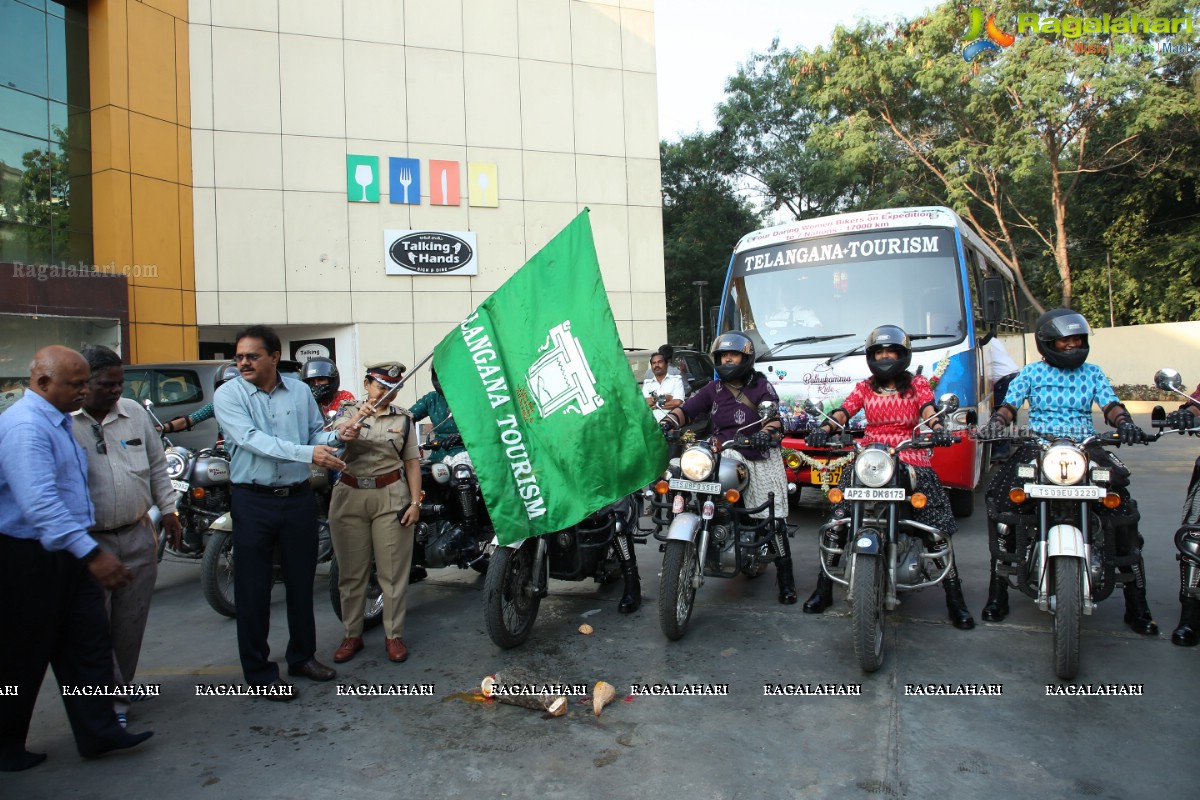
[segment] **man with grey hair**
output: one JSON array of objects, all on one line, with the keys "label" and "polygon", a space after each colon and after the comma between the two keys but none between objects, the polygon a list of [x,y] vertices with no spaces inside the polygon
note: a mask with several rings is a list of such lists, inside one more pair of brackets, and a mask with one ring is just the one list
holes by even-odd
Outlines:
[{"label": "man with grey hair", "polygon": [[[82,409],[72,415],[75,441],[88,453],[88,489],[95,512],[95,524],[88,533],[105,550],[119,558],[133,575],[128,586],[105,592],[112,641],[115,685],[127,686],[133,683],[157,576],[157,542],[149,514],[152,505],[161,511],[164,532],[177,548],[183,532],[176,511],[176,494],[168,476],[162,443],[147,412],[134,400],[122,397],[124,377],[121,357],[107,347],[93,346],[82,351],[92,371]],[[125,726],[130,708],[129,697],[118,695],[114,705],[120,725]]]},{"label": "man with grey hair", "polygon": [[78,352],[62,346],[49,346],[36,352],[32,365],[29,391],[0,417],[0,451],[11,455],[0,461],[0,561],[4,566],[4,580],[0,581],[0,640],[7,651],[0,660],[0,686],[16,686],[16,693],[0,693],[0,771],[18,771],[38,765],[46,756],[25,749],[35,702],[48,665],[53,667],[79,752],[88,758],[137,745],[152,733],[131,734],[120,728],[110,699],[85,692],[113,685],[112,651],[102,589],[118,589],[128,584],[133,575],[114,555],[102,549],[88,533],[95,517],[87,489],[87,454],[74,440],[69,413],[80,408],[86,396],[90,366]]}]

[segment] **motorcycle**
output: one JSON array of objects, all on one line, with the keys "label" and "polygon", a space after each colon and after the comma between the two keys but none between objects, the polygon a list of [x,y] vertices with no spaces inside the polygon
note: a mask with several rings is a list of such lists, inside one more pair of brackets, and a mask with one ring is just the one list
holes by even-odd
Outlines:
[{"label": "motorcycle", "polygon": [[[883,614],[900,606],[899,594],[937,586],[950,575],[955,562],[951,538],[941,530],[913,519],[911,510],[924,508],[929,499],[915,489],[915,474],[899,456],[906,450],[932,448],[932,436],[919,434],[919,425],[910,439],[893,446],[878,441],[864,445],[845,430],[830,440],[833,450],[847,450],[853,455],[849,485],[830,489],[827,497],[834,503],[848,502],[850,514],[822,525],[818,532],[821,569],[832,581],[847,588],[846,600],[851,606],[854,652],[863,672],[878,671],[884,660]],[[929,420],[955,413],[958,407],[957,397],[949,393],[939,399],[939,409]],[[805,411],[837,426],[836,422],[812,406]],[[954,436],[951,443],[961,441],[961,436]]]},{"label": "motorcycle", "polygon": [[[1104,433],[1082,438],[1031,433],[997,439],[1018,445],[1035,444],[1035,459],[1018,465],[1016,475],[1026,482],[1009,490],[1009,499],[1025,512],[1001,513],[990,538],[991,556],[997,560],[997,575],[1037,602],[1038,608],[1053,615],[1052,635],[1055,675],[1069,681],[1079,670],[1081,615],[1092,614],[1097,604],[1110,596],[1115,587],[1134,580],[1134,574],[1117,572],[1120,567],[1134,567],[1141,556],[1136,552],[1124,556],[1116,554],[1116,526],[1111,515],[1102,518],[1093,511],[1095,502],[1113,510],[1124,501],[1114,485],[1113,471],[1090,456],[1095,448],[1121,444],[1117,433]],[[1151,423],[1159,428],[1166,415],[1161,407],[1154,407]],[[1000,541],[1011,531],[1015,549],[1007,553]],[[1160,439],[1161,431],[1146,442]]]},{"label": "motorcycle", "polygon": [[[165,446],[167,473],[173,487],[179,494],[176,506],[183,533],[179,547],[170,546],[166,536],[159,533],[157,543],[157,560],[161,562],[166,552],[178,557],[193,560],[202,560],[212,524],[223,515],[228,513],[231,504],[229,458],[223,446],[194,451],[188,448],[174,445],[165,433],[160,436]],[[147,398],[143,403],[157,427],[162,425],[153,411],[153,402]]]},{"label": "motorcycle", "polygon": [[591,514],[577,525],[565,530],[528,538],[502,547],[493,539],[494,550],[487,568],[485,583],[485,622],[489,637],[500,648],[511,649],[524,643],[532,631],[542,599],[547,596],[549,579],[581,581],[590,577],[598,584],[608,584],[621,577],[621,559],[630,541],[644,543],[646,538],[632,533],[637,530],[637,506],[633,497],[627,496]]},{"label": "motorcycle", "polygon": [[[464,459],[461,463],[446,464],[421,461],[422,491],[419,522],[414,526],[414,539],[412,561],[413,571],[454,566],[463,569],[471,568],[480,573],[487,573],[494,530],[487,512],[475,472],[471,464]],[[373,560],[368,584],[364,627],[371,627],[382,621],[383,599]],[[335,555],[331,562],[329,589],[331,604],[338,619],[342,619],[337,560]],[[426,451],[451,448],[461,444],[461,436],[452,435],[429,441],[423,446]]]},{"label": "motorcycle", "polygon": [[[201,561],[201,586],[205,599],[214,610],[223,615],[232,618],[236,617],[236,606],[234,594],[234,573],[235,561],[233,543],[233,525],[231,512],[226,512],[212,521]],[[323,563],[332,560],[333,551],[328,518],[329,502],[332,486],[330,473],[325,468],[310,464],[309,484],[317,495],[318,511],[318,529],[317,562]],[[273,581],[277,583],[283,581],[279,550],[276,548],[273,566]]]},{"label": "motorcycle", "polygon": [[[1174,538],[1181,574],[1181,601],[1184,611],[1179,628],[1172,635],[1173,643],[1193,647],[1196,642],[1195,632],[1200,626],[1195,609],[1200,605],[1200,458],[1198,458],[1189,482],[1181,527],[1176,532]],[[1179,373],[1172,369],[1164,368],[1156,372],[1154,380],[1157,388],[1180,395],[1191,406],[1197,406],[1196,401],[1182,390],[1182,379]],[[1165,419],[1151,423],[1156,427],[1192,436],[1200,435],[1200,421],[1193,416],[1189,421],[1192,427],[1181,427],[1169,426]]]},{"label": "motorcycle", "polygon": [[[759,576],[776,557],[784,555],[781,536],[786,535],[785,521],[775,519],[773,492],[762,506],[746,507],[742,496],[749,482],[749,471],[741,460],[722,456],[727,449],[751,446],[747,437],[738,436],[719,445],[689,433],[669,432],[668,440],[676,438],[685,445],[681,457],[672,460],[665,477],[654,485],[650,504],[653,514],[654,534],[664,555],[658,602],[660,628],[669,640],[678,640],[686,633],[698,588],[703,585],[705,576],[731,578],[741,573],[750,578]],[[758,418],[736,432],[762,425],[778,416],[777,404],[769,401],[757,405]],[[768,510],[765,519],[750,516]]]}]

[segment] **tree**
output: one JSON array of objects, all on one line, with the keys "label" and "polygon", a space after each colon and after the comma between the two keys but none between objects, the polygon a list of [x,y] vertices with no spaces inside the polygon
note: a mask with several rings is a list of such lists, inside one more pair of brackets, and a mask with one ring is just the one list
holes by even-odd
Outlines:
[{"label": "tree", "polygon": [[661,142],[660,159],[662,174],[664,246],[668,335],[671,342],[689,342],[698,337],[699,324],[695,281],[704,280],[706,305],[717,304],[733,248],[741,237],[762,224],[747,202],[738,197],[730,179],[718,165],[724,157],[719,140],[712,135],[694,134],[674,143]]}]

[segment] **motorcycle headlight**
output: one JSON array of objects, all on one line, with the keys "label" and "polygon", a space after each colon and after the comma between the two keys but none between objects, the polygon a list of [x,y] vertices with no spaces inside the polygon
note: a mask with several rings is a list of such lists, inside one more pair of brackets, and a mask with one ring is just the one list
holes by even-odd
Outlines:
[{"label": "motorcycle headlight", "polygon": [[167,473],[170,479],[177,480],[182,480],[188,461],[188,457],[186,452],[181,452],[176,448],[170,448],[165,452],[166,467]]},{"label": "motorcycle headlight", "polygon": [[1045,479],[1055,484],[1064,486],[1077,484],[1081,482],[1087,472],[1088,460],[1075,446],[1062,444],[1050,446],[1042,460],[1042,472]]},{"label": "motorcycle headlight", "polygon": [[892,457],[885,451],[881,449],[867,449],[857,456],[854,467],[856,477],[859,483],[867,487],[875,488],[883,486],[891,480],[894,472],[894,465]]},{"label": "motorcycle headlight", "polygon": [[701,446],[695,446],[685,450],[680,459],[681,472],[685,478],[695,481],[704,481],[712,474],[715,463],[715,456],[708,448]]}]

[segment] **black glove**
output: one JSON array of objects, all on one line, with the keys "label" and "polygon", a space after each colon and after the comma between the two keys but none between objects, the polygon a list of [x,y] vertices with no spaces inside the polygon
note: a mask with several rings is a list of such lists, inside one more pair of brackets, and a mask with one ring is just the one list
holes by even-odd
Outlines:
[{"label": "black glove", "polygon": [[930,438],[930,442],[933,447],[943,447],[953,445],[953,433],[942,426],[931,431]]},{"label": "black glove", "polygon": [[1004,436],[1008,424],[1002,416],[998,414],[993,414],[985,425],[977,428],[976,433],[976,438],[991,439],[1000,438]]},{"label": "black glove", "polygon": [[1126,420],[1117,426],[1117,431],[1122,444],[1136,444],[1148,442],[1148,436],[1143,430],[1130,420]]},{"label": "black glove", "polygon": [[823,448],[828,446],[830,435],[828,431],[823,428],[819,427],[809,432],[805,438],[805,442],[808,447],[817,448]]},{"label": "black glove", "polygon": [[664,435],[669,433],[677,428],[678,424],[675,420],[673,416],[668,414],[668,415],[659,420],[658,424]]},{"label": "black glove", "polygon": [[1165,421],[1166,427],[1177,430],[1187,430],[1193,427],[1200,425],[1200,421],[1192,412],[1189,408],[1183,408],[1172,412],[1166,416]]},{"label": "black glove", "polygon": [[441,442],[443,449],[447,449],[461,446],[463,442],[460,434],[451,434],[444,437]]},{"label": "black glove", "polygon": [[749,437],[749,446],[756,449],[762,450],[766,450],[774,446],[775,440],[771,433],[764,431],[758,431]]}]

